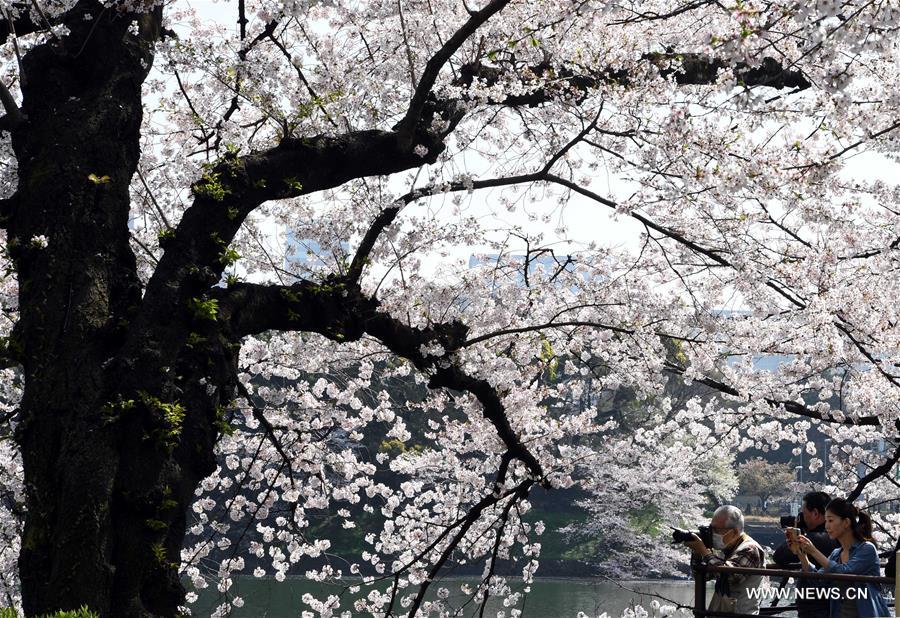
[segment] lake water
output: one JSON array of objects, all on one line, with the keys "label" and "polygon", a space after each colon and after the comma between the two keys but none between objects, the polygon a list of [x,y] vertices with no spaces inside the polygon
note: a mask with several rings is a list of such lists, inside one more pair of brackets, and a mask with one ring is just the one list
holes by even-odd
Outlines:
[{"label": "lake water", "polygon": [[[607,611],[611,617],[618,618],[624,609],[640,604],[649,610],[654,599],[663,604],[677,603],[692,606],[694,590],[692,581],[661,581],[615,582],[595,580],[538,579],[530,586],[531,590],[519,604],[525,618],[538,618],[575,617],[581,612],[593,618]],[[270,579],[238,578],[230,592],[243,598],[245,605],[232,611],[233,618],[297,618],[303,609],[310,609],[301,602],[302,595],[308,592],[323,600],[329,594],[340,594],[343,587],[316,583],[302,578],[290,579],[280,583]],[[439,585],[452,591],[448,601],[458,609],[469,599],[460,589],[461,585],[476,582],[467,578],[449,578],[431,585],[428,597],[433,599]],[[217,592],[206,590],[191,608],[195,616],[209,616],[221,599]],[[484,616],[496,617],[498,611],[505,609],[500,599],[491,599]],[[478,616],[478,605],[471,601],[456,615],[463,616]],[[668,598],[670,602],[659,599],[651,594]],[[357,598],[365,592],[361,592],[347,598]],[[513,587],[521,591],[522,585],[518,584]],[[678,615],[688,616],[691,612],[686,612]],[[353,605],[348,601],[346,610]]]}]

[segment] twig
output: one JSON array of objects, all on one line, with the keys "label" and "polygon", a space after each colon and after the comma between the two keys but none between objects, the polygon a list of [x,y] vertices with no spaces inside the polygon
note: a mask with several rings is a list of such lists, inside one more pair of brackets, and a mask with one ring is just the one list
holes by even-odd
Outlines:
[{"label": "twig", "polygon": [[141,171],[139,165],[136,169],[137,174],[149,196],[151,201],[165,226],[169,230],[173,229],[156,199]]},{"label": "twig", "polygon": [[20,83],[24,85],[26,82],[26,75],[23,68],[21,55],[18,43],[18,37],[15,28],[14,20],[10,17],[5,7],[0,6],[0,11],[9,25],[9,29],[13,39],[13,45],[19,69]]},{"label": "twig", "polygon": [[5,84],[0,79],[0,102],[5,110],[8,121],[5,122],[5,129],[13,129],[24,123],[25,118],[15,101],[12,95]]},{"label": "twig", "polygon": [[274,432],[274,428],[270,421],[266,418],[263,412],[255,403],[251,395],[241,381],[237,381],[237,390],[250,406],[255,419],[260,422],[267,438],[277,451],[282,458],[287,468],[287,472],[293,488],[294,481],[290,459],[285,452],[280,442]]},{"label": "twig", "polygon": [[409,74],[412,88],[415,92],[417,81],[413,56],[407,33],[406,24],[402,4],[402,0],[397,0],[397,4],[402,34],[406,52],[407,59],[409,67]]}]

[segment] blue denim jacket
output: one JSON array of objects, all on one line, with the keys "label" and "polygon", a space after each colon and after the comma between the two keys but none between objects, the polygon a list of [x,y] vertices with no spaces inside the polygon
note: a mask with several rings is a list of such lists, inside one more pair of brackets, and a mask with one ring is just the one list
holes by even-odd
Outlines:
[{"label": "blue denim jacket", "polygon": [[[849,560],[844,564],[840,563],[841,546],[837,548],[829,555],[829,564],[827,568],[816,568],[818,572],[877,576],[881,575],[878,555],[875,546],[869,542],[856,542],[850,547]],[[857,595],[856,604],[859,618],[879,618],[892,616],[877,584],[867,583],[850,585],[855,588],[866,591],[865,596],[861,593]],[[831,600],[830,605],[830,618],[839,618],[842,600]],[[836,582],[823,581],[822,585],[836,586]]]}]

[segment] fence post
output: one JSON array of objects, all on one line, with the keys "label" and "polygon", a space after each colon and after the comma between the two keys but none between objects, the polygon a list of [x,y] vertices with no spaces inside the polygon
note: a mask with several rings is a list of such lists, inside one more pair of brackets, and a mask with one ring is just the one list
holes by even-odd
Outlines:
[{"label": "fence post", "polygon": [[706,608],[706,574],[705,570],[701,564],[695,564],[693,571],[695,580],[694,595],[694,617],[700,617],[705,616]]},{"label": "fence post", "polygon": [[[895,579],[894,601],[895,607],[895,616],[899,610],[900,611],[900,592],[900,577],[897,576],[897,570],[896,566],[894,575]],[[898,550],[895,555],[895,565],[898,563],[896,561],[900,560],[900,550]]]}]

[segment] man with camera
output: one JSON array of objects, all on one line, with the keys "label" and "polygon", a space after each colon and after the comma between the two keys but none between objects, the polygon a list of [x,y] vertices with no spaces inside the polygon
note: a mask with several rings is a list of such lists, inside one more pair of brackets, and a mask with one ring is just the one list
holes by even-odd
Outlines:
[{"label": "man with camera", "polygon": [[[721,566],[751,568],[765,568],[765,554],[760,545],[744,532],[744,521],[742,512],[737,507],[730,505],[723,505],[716,510],[708,527],[701,527],[700,534],[690,533],[683,535],[677,534],[684,531],[676,531],[672,537],[677,541],[682,541],[693,552],[693,558],[709,566]],[[718,573],[716,577],[714,595],[707,609],[711,611],[751,614],[759,614],[760,596],[751,590],[758,589],[764,579],[762,575]]]},{"label": "man with camera", "polygon": [[[826,507],[830,500],[829,494],[819,491],[804,494],[800,512],[793,521],[782,521],[787,541],[775,549],[773,561],[782,568],[799,567],[800,562],[798,556],[791,551],[790,544],[801,533],[806,536],[821,553],[827,556],[840,544],[829,536],[825,530],[825,515]],[[800,580],[798,584],[797,605],[797,618],[820,618],[828,615],[828,600],[816,598],[814,591],[817,584],[814,580]]]}]

